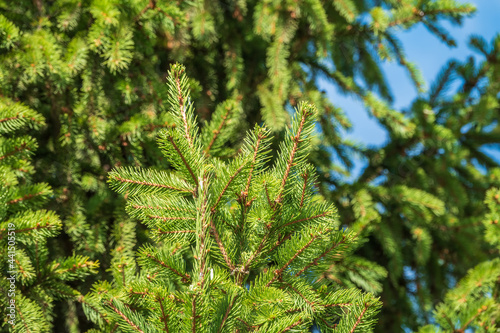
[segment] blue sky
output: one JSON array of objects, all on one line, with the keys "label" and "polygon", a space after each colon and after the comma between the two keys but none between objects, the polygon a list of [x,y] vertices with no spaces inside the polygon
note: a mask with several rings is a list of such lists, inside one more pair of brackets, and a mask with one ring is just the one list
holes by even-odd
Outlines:
[{"label": "blue sky", "polygon": [[[477,11],[473,16],[464,20],[462,26],[454,26],[447,22],[441,23],[457,41],[457,47],[450,48],[435,37],[422,25],[418,25],[407,31],[400,30],[397,34],[403,44],[408,60],[417,64],[423,75],[427,88],[431,84],[443,65],[450,59],[464,60],[475,53],[466,46],[470,35],[476,34],[482,36],[489,42],[500,30],[500,0],[471,0],[463,1],[476,5]],[[375,120],[370,118],[364,109],[362,103],[353,98],[341,95],[333,85],[324,80],[320,80],[320,85],[327,93],[331,101],[345,110],[353,124],[353,129],[347,136],[368,146],[381,146],[387,138],[385,131],[379,127]],[[398,110],[405,109],[418,94],[412,84],[406,71],[394,62],[382,64],[395,99],[393,107]],[[363,163],[358,163],[355,174],[362,168]]]}]

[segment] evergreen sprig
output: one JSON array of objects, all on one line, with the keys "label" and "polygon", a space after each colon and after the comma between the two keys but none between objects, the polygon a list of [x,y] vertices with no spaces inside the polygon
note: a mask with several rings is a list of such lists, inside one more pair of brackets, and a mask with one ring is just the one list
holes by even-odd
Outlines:
[{"label": "evergreen sprig", "polygon": [[[169,102],[175,125],[161,134],[159,141],[165,155],[175,168],[173,172],[116,168],[109,176],[110,184],[128,197],[127,209],[130,215],[140,219],[149,227],[154,243],[139,248],[137,260],[141,271],[135,277],[108,285],[104,283],[95,285],[94,292],[84,297],[95,307],[85,307],[89,318],[104,328],[116,325],[126,332],[244,332],[253,331],[270,332],[303,331],[315,324],[325,332],[366,332],[373,326],[381,304],[373,295],[354,289],[343,289],[338,285],[320,277],[331,265],[348,256],[357,240],[356,233],[339,229],[335,207],[318,200],[314,194],[315,169],[307,163],[317,112],[314,106],[300,102],[276,160],[270,168],[270,131],[258,125],[249,133],[238,155],[225,161],[209,154],[212,140],[209,135],[198,132],[184,67],[178,64],[171,66],[168,80]],[[170,186],[175,176],[177,184],[186,184],[176,189],[157,186]],[[212,127],[223,130],[223,121],[216,118]],[[220,109],[229,112],[227,102]],[[186,192],[180,188],[192,188]]]}]

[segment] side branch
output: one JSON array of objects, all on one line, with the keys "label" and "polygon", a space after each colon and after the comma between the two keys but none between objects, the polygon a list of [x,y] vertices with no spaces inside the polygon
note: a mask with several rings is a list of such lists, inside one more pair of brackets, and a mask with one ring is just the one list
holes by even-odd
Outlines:
[{"label": "side branch", "polygon": [[128,179],[117,176],[110,176],[110,178],[121,182],[142,185],[150,186],[154,187],[165,188],[177,191],[184,192],[193,192],[186,189],[178,188],[171,186],[163,184],[159,184],[150,182],[140,181]]},{"label": "side branch", "polygon": [[[187,119],[186,108],[184,99],[182,95],[182,91],[179,76],[177,75],[176,74],[175,79],[177,87],[179,106],[182,119],[184,127],[185,137],[191,147],[193,147],[193,144],[192,139],[189,133],[189,127]],[[178,73],[181,74],[182,72]]]},{"label": "side branch", "polygon": [[254,150],[254,154],[252,159],[252,163],[247,181],[247,183],[244,192],[247,196],[248,194],[248,193],[251,181],[252,175],[254,168],[257,155],[260,144],[260,143],[264,137],[263,135],[259,133]]},{"label": "side branch", "polygon": [[324,217],[334,212],[331,211],[329,211],[313,216],[289,222],[279,228],[283,228],[288,226],[294,224],[310,220],[317,218]]},{"label": "side branch", "polygon": [[192,300],[192,332],[195,333],[196,331],[196,317],[197,319],[196,310],[196,299],[197,295],[195,295]]},{"label": "side branch", "polygon": [[215,142],[222,129],[226,123],[227,117],[229,116],[230,110],[228,109],[226,113],[222,118],[223,119],[217,130],[215,130],[211,140],[208,146],[205,150],[205,153],[208,154],[211,148]]},{"label": "side branch", "polygon": [[274,276],[266,285],[266,287],[270,287],[268,286],[275,281],[291,263],[304,251],[308,248],[319,235],[315,235],[311,240],[298,251],[297,251],[291,259],[282,267],[274,272]]},{"label": "side branch", "polygon": [[182,230],[168,231],[164,231],[159,228],[158,231],[161,234],[170,234],[187,233],[195,233],[195,230]]},{"label": "side branch", "polygon": [[113,311],[117,313],[119,315],[130,325],[137,331],[143,333],[145,332],[143,331],[128,318],[118,309],[114,306],[113,306],[111,302],[107,302],[106,304],[113,309]]},{"label": "side branch", "polygon": [[156,298],[157,301],[160,305],[161,310],[162,314],[162,317],[160,318],[163,322],[164,323],[165,331],[167,333],[169,333],[168,322],[169,315],[165,313],[165,310],[162,302],[163,298],[158,298],[160,297]]},{"label": "side branch", "polygon": [[314,303],[309,301],[302,293],[290,284],[285,282],[284,284],[291,289],[296,293],[314,310]]},{"label": "side branch", "polygon": [[[277,247],[284,243],[286,240],[290,239],[293,234],[293,232],[292,232],[276,242],[274,247],[270,250],[270,252],[274,251]],[[323,231],[319,234],[324,234],[329,232],[333,229],[327,229]]]},{"label": "side branch", "polygon": [[[38,224],[34,227],[30,227],[22,229],[14,230],[15,234],[33,230],[37,230],[54,227],[55,226],[49,223],[48,223],[44,225],[39,225],[39,223],[36,223]],[[7,229],[1,229],[0,232],[0,240],[2,239],[4,235],[3,232],[7,231],[5,230]]]},{"label": "side branch", "polygon": [[333,304],[329,304],[323,306],[325,307],[343,307],[350,306],[353,304],[351,303],[337,303]]},{"label": "side branch", "polygon": [[150,254],[147,254],[147,257],[151,259],[157,263],[173,272],[175,274],[182,278],[183,282],[185,282],[187,283],[191,278],[189,274],[183,274],[172,267],[171,267],[168,265],[163,261],[161,261],[157,258]]},{"label": "side branch", "polygon": [[[80,294],[76,299],[79,303],[84,304],[90,308],[94,311],[108,324],[109,324],[109,320],[95,307],[91,304],[86,301],[85,300],[84,296]],[[72,295],[67,295],[70,296]],[[61,292],[60,290],[59,292]]]},{"label": "side branch", "polygon": [[27,200],[32,199],[32,198],[37,196],[43,194],[43,192],[37,192],[39,193],[28,194],[22,197],[15,199],[14,199],[6,203],[9,204],[13,204],[18,203],[18,202]]},{"label": "side branch", "polygon": [[356,322],[350,332],[350,333],[354,333],[354,332],[356,328],[359,324],[361,322],[362,318],[367,310],[368,306],[365,302],[364,307],[364,308],[362,312],[358,318]]},{"label": "side branch", "polygon": [[11,152],[9,152],[4,155],[0,156],[0,160],[2,160],[15,154],[25,149],[29,150],[29,148],[27,148],[27,144],[25,143],[24,143],[19,146],[14,148]]},{"label": "side branch", "polygon": [[217,231],[214,223],[212,219],[211,218],[210,224],[211,228],[219,248],[223,256],[226,263],[231,270],[234,270],[235,268],[231,261],[223,244]]},{"label": "side branch", "polygon": [[145,208],[161,210],[174,211],[178,211],[189,212],[193,213],[194,211],[195,210],[173,207],[156,206],[146,205],[133,205],[131,206],[135,209],[147,209]]},{"label": "side branch", "polygon": [[177,152],[181,158],[188,171],[193,179],[196,185],[197,187],[198,185],[198,180],[191,168],[187,162],[184,156],[178,147],[175,143],[172,136],[169,136],[168,138],[174,148]]},{"label": "side branch", "polygon": [[293,146],[287,165],[283,179],[278,194],[278,196],[275,201],[277,203],[281,202],[287,179],[288,179],[291,168],[293,165],[294,158],[297,152],[299,141],[300,143],[300,137],[306,118],[306,117],[305,113],[302,117],[297,133],[293,138]]},{"label": "side branch", "polygon": [[313,260],[313,262],[304,267],[302,270],[295,274],[295,277],[299,276],[301,274],[312,266],[317,265],[318,261],[324,257],[330,252],[338,246],[346,242],[346,238],[344,235],[343,238],[339,243],[335,244],[328,249],[320,255],[320,256]]},{"label": "side branch", "polygon": [[303,174],[304,183],[301,196],[300,208],[304,207],[303,206],[305,195],[306,190],[307,186],[308,177],[308,173],[307,172]]},{"label": "side branch", "polygon": [[222,332],[222,330],[227,319],[231,310],[234,305],[235,302],[238,297],[239,296],[235,296],[233,299],[233,300],[229,306],[228,307],[225,314],[222,322],[217,332],[218,333]]},{"label": "side branch", "polygon": [[220,202],[223,196],[229,187],[232,182],[241,171],[246,164],[247,163],[243,163],[230,178],[222,191],[218,197],[216,202],[211,209],[212,212],[215,212],[215,210]]},{"label": "side branch", "polygon": [[269,235],[269,231],[263,238],[257,249],[248,260],[245,265],[243,270],[246,271],[247,271],[250,266],[251,263],[254,259],[262,250],[266,241]]},{"label": "side branch", "polygon": [[[16,115],[18,116],[14,116],[0,119],[0,123],[5,122],[12,120],[21,119],[26,119],[25,115]],[[34,122],[40,124],[43,122],[37,120],[35,117],[30,117],[29,119]]]},{"label": "side branch", "polygon": [[239,318],[236,319],[241,322],[247,326],[247,328],[251,329],[251,331],[255,331],[254,330],[259,328],[262,324],[258,325],[251,325],[243,320]]},{"label": "side branch", "polygon": [[282,331],[280,332],[284,332],[288,331],[296,326],[298,326],[302,321],[302,319],[301,319],[296,322],[292,324],[286,328]]},{"label": "side branch", "polygon": [[149,215],[147,216],[151,219],[160,219],[164,221],[171,220],[195,220],[195,218],[193,217],[165,217],[154,215]]}]

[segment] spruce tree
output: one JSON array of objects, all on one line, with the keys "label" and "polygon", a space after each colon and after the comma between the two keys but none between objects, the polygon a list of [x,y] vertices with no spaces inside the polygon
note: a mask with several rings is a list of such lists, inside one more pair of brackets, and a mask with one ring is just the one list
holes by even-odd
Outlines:
[{"label": "spruce tree", "polygon": [[[11,332],[48,332],[52,330],[52,321],[54,317],[54,300],[77,300],[80,294],[70,283],[81,280],[90,274],[97,272],[98,264],[81,255],[54,258],[49,248],[49,239],[60,233],[62,226],[60,218],[52,211],[41,209],[54,193],[47,183],[33,183],[32,177],[35,170],[29,161],[37,145],[36,141],[26,133],[26,127],[36,131],[45,125],[45,118],[24,105],[3,99],[0,103],[0,185],[0,246],[2,255],[0,259],[0,268],[2,272],[0,282],[0,306],[2,310],[2,329]],[[69,318],[76,315],[74,309],[67,314]]]},{"label": "spruce tree", "polygon": [[381,296],[384,306],[380,322],[380,330],[398,331],[402,327],[416,331],[419,326],[434,323],[433,310],[439,301],[443,300],[447,290],[477,264],[491,258],[496,254],[483,239],[483,225],[476,219],[486,213],[486,207],[482,202],[489,187],[499,185],[499,163],[485,151],[484,147],[494,147],[500,140],[500,130],[497,123],[499,107],[498,97],[499,85],[498,36],[490,43],[475,35],[469,44],[484,57],[478,62],[471,58],[463,62],[452,60],[442,70],[428,92],[415,100],[403,114],[409,125],[415,129],[403,138],[386,126],[392,139],[383,147],[364,151],[369,164],[355,182],[335,181],[336,191],[321,191],[336,204],[346,224],[356,226],[359,220],[369,218],[380,221],[373,229],[369,242],[357,253],[388,268],[390,278],[384,281]]},{"label": "spruce tree", "polygon": [[442,303],[437,306],[434,312],[435,324],[422,327],[418,333],[427,333],[444,331],[463,332],[469,331],[480,332],[495,332],[499,331],[500,315],[500,260],[498,256],[500,249],[500,229],[498,225],[500,213],[500,189],[492,188],[487,192],[485,202],[488,208],[488,213],[480,219],[485,228],[485,239],[492,247],[491,251],[497,256],[493,259],[483,262],[468,271],[466,277],[459,281],[457,286],[447,293]]},{"label": "spruce tree", "polygon": [[356,239],[356,233],[340,229],[335,208],[318,197],[314,188],[315,170],[307,161],[317,112],[314,106],[300,102],[275,161],[270,161],[270,131],[258,125],[250,131],[235,157],[225,160],[219,158],[214,142],[229,139],[211,128],[221,128],[231,120],[216,112],[210,124],[199,133],[184,67],[173,64],[168,77],[168,104],[174,119],[173,126],[160,134],[159,145],[175,171],[167,172],[155,169],[119,168],[110,172],[109,181],[114,189],[127,196],[129,214],[140,219],[149,227],[152,242],[139,248],[137,259],[140,269],[137,275],[134,260],[121,264],[121,276],[115,276],[113,283],[99,282],[87,297],[95,306],[86,308],[89,317],[108,330],[116,325],[123,331],[152,332],[270,332],[305,331],[315,323],[324,332],[367,332],[373,324],[381,303],[372,295],[319,278],[323,271],[339,259],[349,256]]}]

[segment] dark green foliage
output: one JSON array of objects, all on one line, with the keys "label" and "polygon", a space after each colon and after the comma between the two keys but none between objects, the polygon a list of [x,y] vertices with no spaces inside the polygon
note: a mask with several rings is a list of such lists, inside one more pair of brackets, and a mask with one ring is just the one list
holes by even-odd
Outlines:
[{"label": "dark green foliage", "polygon": [[[37,147],[36,140],[25,134],[27,126],[32,130],[38,130],[46,124],[44,118],[26,106],[3,99],[0,105],[0,185],[0,245],[1,249],[0,268],[2,272],[2,278],[0,282],[0,306],[2,310],[2,328],[14,332],[47,332],[51,330],[54,315],[53,311],[55,300],[76,300],[81,294],[70,286],[70,282],[82,280],[90,274],[97,272],[98,263],[90,261],[87,257],[75,255],[68,257],[54,259],[49,247],[48,239],[58,235],[62,228],[61,220],[54,212],[38,208],[48,201],[53,192],[48,184],[32,182],[33,168],[30,163],[32,153]],[[75,312],[67,314],[75,317]],[[6,306],[13,306],[12,311]]]}]

